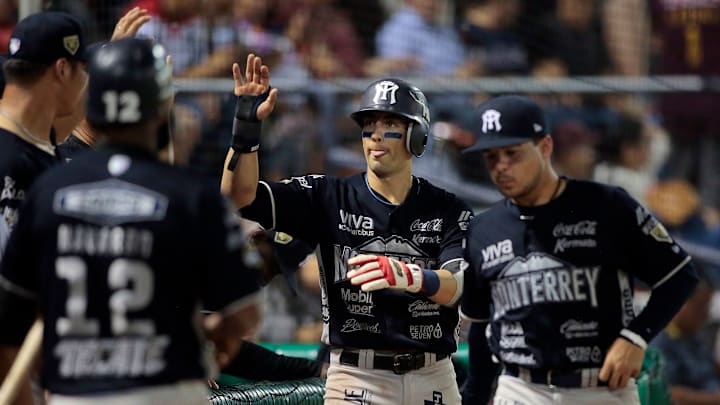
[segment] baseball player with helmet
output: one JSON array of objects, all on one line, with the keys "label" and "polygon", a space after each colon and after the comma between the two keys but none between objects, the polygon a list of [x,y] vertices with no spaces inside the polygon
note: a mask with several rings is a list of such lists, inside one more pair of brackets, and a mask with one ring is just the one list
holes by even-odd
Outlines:
[{"label": "baseball player with helmet", "polygon": [[[209,180],[158,161],[158,129],[166,119],[172,93],[171,74],[163,49],[145,40],[127,38],[112,42],[96,51],[89,62],[88,123],[106,140],[95,152],[81,155],[68,164],[53,167],[37,180],[26,197],[17,226],[11,234],[0,271],[0,345],[4,352],[18,346],[29,325],[39,312],[45,324],[42,342],[42,384],[50,393],[49,404],[207,404],[206,378],[213,366],[211,347],[220,366],[226,365],[238,349],[241,337],[257,326],[259,310],[256,303],[259,287],[254,274],[244,265],[244,238],[228,203]],[[203,307],[217,312],[204,318],[200,311]]]},{"label": "baseball player with helmet", "polygon": [[[641,368],[647,343],[668,323],[692,291],[698,279],[690,257],[668,234],[662,224],[623,190],[617,187],[558,176],[551,165],[553,140],[548,131],[541,108],[529,98],[520,96],[499,96],[480,105],[477,142],[470,150],[481,151],[492,181],[505,198],[471,220],[467,235],[465,289],[460,308],[463,316],[477,322],[470,339],[471,373],[465,399],[467,403],[486,403],[498,366],[493,364],[491,356],[500,361],[504,369],[499,377],[494,404],[639,404],[635,380]],[[633,308],[633,278],[641,280],[653,288],[651,297],[642,313],[635,314]]]},{"label": "baseball player with helmet", "polygon": [[453,195],[411,174],[412,158],[422,156],[428,133],[429,108],[425,97],[419,89],[401,80],[383,79],[372,83],[363,93],[360,107],[351,116],[359,125],[367,172],[344,178],[319,175],[295,177],[278,183],[258,182],[257,149],[262,121],[272,109],[277,98],[277,90],[269,88],[269,71],[258,56],[250,54],[248,58],[244,78],[237,63],[233,67],[237,102],[232,143],[223,177],[223,188],[242,209],[243,216],[257,221],[267,228],[285,232],[318,248],[324,328],[321,339],[332,347],[326,387],[325,404],[353,403],[389,405],[426,403],[458,404],[460,399],[450,355],[455,351],[458,316],[456,305],[462,291],[462,239],[472,213],[468,206]]}]

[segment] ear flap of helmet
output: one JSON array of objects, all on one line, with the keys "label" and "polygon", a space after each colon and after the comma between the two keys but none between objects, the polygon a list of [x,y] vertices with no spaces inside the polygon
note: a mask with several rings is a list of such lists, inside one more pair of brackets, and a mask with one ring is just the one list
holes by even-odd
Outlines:
[{"label": "ear flap of helmet", "polygon": [[406,148],[414,157],[421,157],[424,153],[428,138],[428,129],[419,123],[412,120],[409,125],[408,132],[406,139]]}]

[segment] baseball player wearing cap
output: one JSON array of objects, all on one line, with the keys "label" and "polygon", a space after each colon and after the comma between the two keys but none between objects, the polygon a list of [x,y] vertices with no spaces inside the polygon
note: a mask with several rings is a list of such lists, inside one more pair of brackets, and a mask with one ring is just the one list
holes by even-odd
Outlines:
[{"label": "baseball player wearing cap", "polygon": [[85,58],[85,41],[80,23],[71,15],[59,12],[43,12],[23,18],[14,28],[10,38],[8,60],[3,63],[6,84],[0,105],[0,179],[2,187],[0,194],[0,214],[12,229],[17,220],[18,209],[27,190],[40,173],[56,163],[54,141],[51,137],[51,125],[56,118],[71,115],[80,106],[87,80],[87,75],[83,66]]},{"label": "baseball player wearing cap", "polygon": [[[56,147],[56,154],[59,159],[66,162],[71,161],[74,155],[88,150],[97,142],[97,134],[95,134],[84,119],[85,109],[76,109],[76,113],[72,116],[58,119],[53,123],[53,127],[57,134],[58,140],[63,142],[58,143]],[[126,12],[118,21],[114,28],[110,41],[118,40],[123,38],[134,37],[142,26],[150,20],[147,10],[138,7],[134,7]],[[91,53],[99,48],[104,43],[94,43],[87,47],[86,53]]]},{"label": "baseball player wearing cap", "polygon": [[363,93],[361,106],[352,116],[360,126],[367,171],[347,178],[313,175],[295,177],[279,183],[258,182],[257,151],[261,120],[268,116],[277,98],[277,89],[269,90],[269,71],[260,58],[250,54],[243,78],[237,63],[233,67],[237,105],[232,144],[223,176],[223,188],[242,209],[243,216],[257,221],[267,228],[283,231],[318,248],[324,328],[322,340],[331,346],[331,359],[326,386],[325,404],[355,403],[388,405],[428,403],[458,404],[460,399],[450,355],[455,351],[458,316],[455,304],[462,292],[462,242],[465,227],[473,214],[468,206],[453,195],[411,175],[413,156],[422,156],[428,131],[429,110],[425,97],[419,89],[401,80],[385,79],[374,82]]},{"label": "baseball player wearing cap", "polygon": [[[95,52],[89,63],[88,122],[106,141],[103,147],[47,171],[31,187],[7,246],[0,273],[0,349],[5,353],[17,347],[37,312],[44,318],[42,384],[50,393],[49,404],[208,404],[206,381],[212,367],[208,342],[212,341],[218,365],[224,366],[238,350],[241,336],[257,326],[259,310],[256,300],[259,283],[245,264],[244,239],[228,203],[210,181],[161,162],[157,158],[158,129],[167,118],[172,90],[170,69],[161,46],[139,39],[125,39],[110,43]],[[129,105],[113,103],[119,96],[137,101]],[[201,307],[218,312],[203,319]],[[2,355],[0,365],[3,375],[7,365]],[[180,233],[176,230],[189,228],[192,232]]]},{"label": "baseball player wearing cap", "polygon": [[[494,404],[640,404],[634,379],[640,371],[647,342],[663,329],[692,291],[697,279],[690,257],[668,234],[662,224],[620,188],[557,176],[551,164],[553,141],[547,131],[542,109],[528,97],[502,96],[491,99],[480,106],[479,117],[481,121],[476,143],[470,150],[482,151],[484,161],[493,182],[505,198],[474,218],[467,234],[465,290],[461,305],[462,315],[480,324],[481,329],[489,322],[486,333],[474,333],[469,345],[473,361],[466,403],[482,403],[487,400],[495,374],[491,354],[502,363],[504,370],[498,381]],[[652,295],[645,309],[636,315],[633,310],[633,281],[635,277],[652,286]]]}]

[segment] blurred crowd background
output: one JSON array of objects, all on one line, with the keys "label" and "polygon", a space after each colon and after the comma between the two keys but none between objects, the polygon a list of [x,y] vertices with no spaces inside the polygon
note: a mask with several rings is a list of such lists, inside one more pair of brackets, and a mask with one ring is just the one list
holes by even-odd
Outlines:
[{"label": "blurred crowd background", "polygon": [[[118,18],[131,7],[145,7],[153,17],[138,33],[164,45],[173,57],[177,87],[175,132],[180,160],[218,180],[229,140],[233,108],[231,63],[243,64],[249,51],[261,55],[271,71],[273,85],[281,90],[278,109],[264,126],[260,153],[262,178],[274,180],[307,173],[349,174],[365,168],[359,149],[360,131],[348,117],[361,90],[373,79],[382,76],[402,77],[420,86],[430,98],[433,126],[427,154],[415,162],[416,173],[458,194],[479,210],[500,198],[490,186],[479,156],[460,152],[474,142],[474,106],[495,93],[526,92],[543,104],[555,142],[554,163],[561,174],[620,185],[654,212],[676,238],[683,240],[716,291],[720,286],[720,98],[717,92],[720,66],[720,0],[41,0],[42,8],[68,11],[83,19],[92,41],[107,41]],[[270,298],[261,340],[318,342],[319,292],[311,261],[307,273],[300,272],[304,297],[291,297],[281,286],[267,293],[283,295]],[[0,0],[0,52],[7,52],[8,39],[18,15],[18,0]],[[720,305],[708,300],[708,318],[715,323],[720,319]],[[673,86],[674,77],[694,79]],[[708,333],[709,348],[714,344],[714,333]],[[601,85],[616,79],[625,85]]]}]

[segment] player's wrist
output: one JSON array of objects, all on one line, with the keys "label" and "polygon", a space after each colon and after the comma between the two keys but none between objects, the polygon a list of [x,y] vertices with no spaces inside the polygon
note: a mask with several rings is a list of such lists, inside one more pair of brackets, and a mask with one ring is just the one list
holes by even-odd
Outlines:
[{"label": "player's wrist", "polygon": [[648,345],[646,340],[642,336],[635,332],[629,329],[625,328],[620,331],[620,336],[626,340],[645,350],[646,350]]},{"label": "player's wrist", "polygon": [[231,148],[237,153],[251,153],[256,152],[259,148],[262,125],[262,121],[245,121],[235,117],[233,121],[231,144]]},{"label": "player's wrist", "polygon": [[440,285],[440,281],[438,276],[436,272],[432,270],[428,269],[421,269],[422,278],[420,288],[421,293],[427,296],[431,296],[435,295],[439,291]]},{"label": "player's wrist", "polygon": [[233,151],[233,155],[227,167],[228,170],[234,170],[240,154],[253,153],[258,151],[260,146],[260,139],[262,127],[262,121],[257,118],[257,111],[260,105],[268,98],[271,89],[269,86],[266,91],[258,95],[241,95],[237,97],[232,130],[231,144],[230,147]]}]

